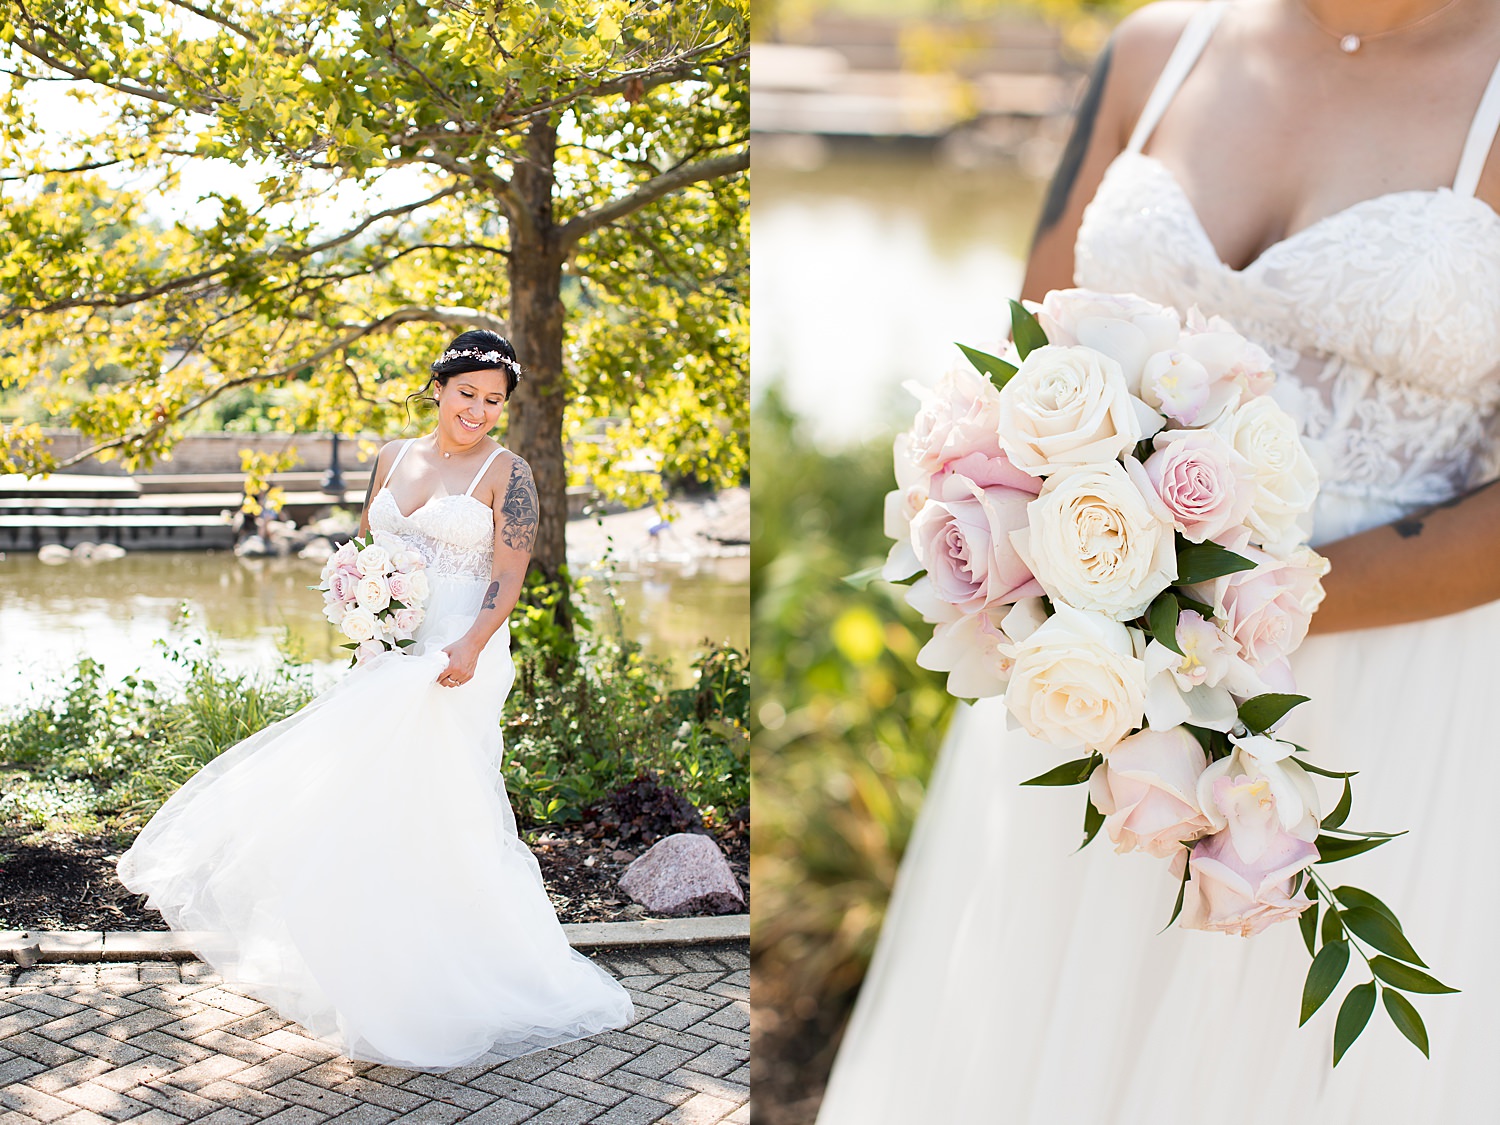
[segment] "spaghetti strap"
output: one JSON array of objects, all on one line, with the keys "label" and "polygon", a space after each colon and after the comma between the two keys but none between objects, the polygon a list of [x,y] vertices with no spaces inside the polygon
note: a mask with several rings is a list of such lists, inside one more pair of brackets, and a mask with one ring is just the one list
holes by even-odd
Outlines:
[{"label": "spaghetti strap", "polygon": [[1125,151],[1140,153],[1182,83],[1196,62],[1222,15],[1226,5],[1225,0],[1212,0],[1193,15],[1184,28],[1138,119]]},{"label": "spaghetti strap", "polygon": [[464,495],[472,495],[473,490],[481,480],[485,473],[496,458],[505,451],[503,447],[499,447],[490,454],[473,479]]},{"label": "spaghetti strap", "polygon": [[1475,193],[1497,131],[1500,126],[1500,63],[1496,63],[1468,133],[1452,189],[1456,194],[1471,196]]},{"label": "spaghetti strap", "polygon": [[403,441],[385,477],[385,485],[388,487],[393,479],[395,471],[414,439],[408,439]]}]

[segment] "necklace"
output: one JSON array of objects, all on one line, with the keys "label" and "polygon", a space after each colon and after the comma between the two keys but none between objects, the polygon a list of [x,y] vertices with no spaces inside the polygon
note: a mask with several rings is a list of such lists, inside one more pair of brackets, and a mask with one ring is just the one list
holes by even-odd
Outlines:
[{"label": "necklace", "polygon": [[1383,30],[1362,35],[1354,33],[1340,33],[1323,24],[1313,12],[1308,0],[1301,0],[1302,9],[1310,21],[1319,30],[1337,40],[1340,50],[1346,54],[1352,55],[1359,51],[1366,42],[1398,33],[1408,31],[1424,25],[1455,5],[1459,0],[1450,0],[1427,14],[1413,21]]}]

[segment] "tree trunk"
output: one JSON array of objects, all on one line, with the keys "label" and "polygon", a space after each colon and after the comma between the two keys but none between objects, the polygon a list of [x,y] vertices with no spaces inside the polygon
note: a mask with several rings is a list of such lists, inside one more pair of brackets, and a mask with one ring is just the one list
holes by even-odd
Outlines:
[{"label": "tree trunk", "polygon": [[563,443],[563,415],[568,392],[563,368],[564,307],[560,298],[564,256],[559,250],[552,203],[556,124],[542,119],[529,129],[525,158],[514,166],[513,181],[525,212],[512,220],[508,267],[511,340],[526,373],[508,407],[507,444],[531,465],[538,494],[539,523],[531,562],[550,579],[556,579],[565,561],[564,531],[567,517],[566,468]]}]

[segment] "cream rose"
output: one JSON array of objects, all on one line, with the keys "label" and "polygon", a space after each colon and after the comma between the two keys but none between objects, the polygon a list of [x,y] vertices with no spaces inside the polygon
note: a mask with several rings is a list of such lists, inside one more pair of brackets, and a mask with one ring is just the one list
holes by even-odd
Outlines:
[{"label": "cream rose", "polygon": [[1110,750],[1107,762],[1099,765],[1089,779],[1090,795],[1095,808],[1105,815],[1104,828],[1120,853],[1139,850],[1159,858],[1170,858],[1181,850],[1184,841],[1196,840],[1213,829],[1198,804],[1197,783],[1208,761],[1198,741],[1181,726],[1167,731],[1144,730],[1121,741]]},{"label": "cream rose", "polygon": [[341,630],[348,639],[360,643],[374,639],[380,635],[380,626],[373,612],[361,607],[356,607],[344,614],[340,623]]},{"label": "cream rose", "polygon": [[361,575],[382,575],[390,572],[392,568],[390,554],[384,547],[377,544],[372,544],[359,551],[357,558],[357,567]]},{"label": "cream rose", "polygon": [[1033,350],[1001,391],[998,420],[1000,442],[1012,464],[1031,475],[1042,476],[1076,465],[1109,461],[1130,450],[1143,435],[1142,422],[1118,362],[1087,347],[1044,346]]},{"label": "cream rose", "polygon": [[1144,464],[1145,474],[1184,537],[1195,543],[1224,536],[1243,524],[1255,495],[1255,473],[1250,464],[1231,447],[1222,435],[1206,429],[1166,431],[1157,435],[1153,442],[1156,451]]},{"label": "cream rose", "polygon": [[1050,344],[1065,346],[1082,345],[1100,351],[1118,363],[1131,394],[1138,394],[1143,365],[1150,356],[1174,345],[1179,338],[1181,323],[1176,311],[1129,294],[1112,294],[1080,289],[1049,291],[1040,306],[1032,306]]},{"label": "cream rose", "polygon": [[911,524],[911,546],[919,565],[926,570],[934,591],[940,599],[969,612],[1039,594],[1041,589],[1011,542],[1011,532],[1026,524],[1026,508],[1034,494],[1029,490],[1000,485],[986,486],[959,472],[941,474],[933,483],[934,492]]},{"label": "cream rose", "polygon": [[413,603],[420,604],[426,602],[430,595],[430,585],[425,569],[419,569],[409,573],[407,577],[408,590]]},{"label": "cream rose", "polygon": [[1311,511],[1318,491],[1318,474],[1291,417],[1269,396],[1251,398],[1213,425],[1250,465],[1254,474],[1252,498],[1246,521],[1255,542],[1274,554],[1283,555],[1305,540],[1308,532],[1298,522]]},{"label": "cream rose", "polygon": [[382,575],[372,574],[362,579],[358,584],[356,594],[358,606],[377,614],[390,604],[391,594],[387,581]]},{"label": "cream rose", "polygon": [[1108,617],[1059,603],[1051,617],[1015,647],[1015,662],[1005,697],[1007,707],[1031,735],[1060,748],[1080,746],[1106,752],[1142,721],[1145,686],[1144,666],[1134,654],[1134,643],[1129,629]]},{"label": "cream rose", "polygon": [[1122,620],[1141,615],[1154,598],[1175,580],[1177,573],[1173,522],[1139,463],[1129,457],[1124,464],[1114,462],[1076,467],[1053,474],[1028,510],[1028,525],[1013,536],[1018,551],[1044,589],[1052,598]]}]

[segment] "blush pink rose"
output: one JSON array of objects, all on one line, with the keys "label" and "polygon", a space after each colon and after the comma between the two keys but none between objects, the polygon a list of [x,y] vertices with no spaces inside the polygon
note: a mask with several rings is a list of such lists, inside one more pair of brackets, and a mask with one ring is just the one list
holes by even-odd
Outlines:
[{"label": "blush pink rose", "polygon": [[1263,669],[1286,659],[1305,639],[1312,616],[1324,597],[1321,579],[1329,570],[1328,561],[1306,546],[1295,549],[1286,561],[1240,543],[1229,546],[1237,553],[1257,563],[1256,568],[1224,576],[1205,586],[1223,629],[1240,647],[1241,654],[1254,668]]},{"label": "blush pink rose", "polygon": [[[904,385],[921,400],[922,405],[904,442],[897,447],[897,455],[924,474],[936,474],[951,462],[973,453],[994,457],[1000,453],[998,434],[999,390],[986,378],[970,368],[953,368],[931,389],[911,381]],[[898,465],[898,480],[903,476]]]},{"label": "blush pink rose", "polygon": [[[1205,317],[1196,307],[1189,310],[1182,338],[1177,346],[1202,363],[1215,383],[1231,385],[1239,390],[1241,399],[1267,394],[1275,381],[1273,361],[1267,352],[1238,333],[1228,321],[1219,316]],[[1204,417],[1199,425],[1212,419]]]},{"label": "blush pink rose", "polygon": [[407,575],[399,571],[391,574],[387,580],[390,600],[405,603],[410,602],[411,590],[411,582]]},{"label": "blush pink rose", "polygon": [[355,652],[357,663],[363,663],[387,651],[386,647],[378,640],[370,639],[360,643]]},{"label": "blush pink rose", "polygon": [[1144,730],[1117,743],[1089,779],[1090,795],[1096,809],[1105,815],[1104,827],[1119,853],[1140,850],[1159,858],[1170,858],[1181,850],[1184,841],[1196,840],[1212,830],[1212,824],[1199,807],[1197,795],[1198,780],[1208,763],[1200,743],[1181,726],[1167,731]]},{"label": "blush pink rose", "polygon": [[1148,478],[1185,538],[1195,543],[1224,536],[1244,523],[1254,497],[1254,469],[1219,434],[1208,430],[1165,431],[1154,439],[1156,452],[1143,463]]},{"label": "blush pink rose", "polygon": [[417,608],[403,608],[395,611],[393,618],[393,624],[398,635],[403,639],[408,639],[411,635],[421,624],[425,616],[424,610]]},{"label": "blush pink rose", "polygon": [[347,604],[351,603],[355,600],[357,587],[362,577],[356,569],[342,567],[332,572],[329,578],[329,591],[340,603]]},{"label": "blush pink rose", "polygon": [[1139,394],[1142,369],[1149,357],[1174,345],[1180,337],[1181,323],[1176,311],[1130,294],[1113,294],[1080,289],[1050,291],[1040,305],[1031,306],[1050,344],[1065,346],[1081,345],[1098,350],[1118,363],[1131,395]]},{"label": "blush pink rose", "polygon": [[1279,829],[1268,837],[1254,861],[1248,861],[1240,856],[1233,844],[1231,831],[1226,830],[1199,841],[1192,850],[1179,925],[1184,928],[1216,931],[1251,937],[1276,922],[1297,917],[1312,903],[1303,890],[1293,891],[1294,877],[1319,859],[1315,845]]},{"label": "blush pink rose", "polygon": [[981,481],[957,471],[945,473],[933,481],[933,493],[911,524],[911,546],[919,566],[926,569],[935,597],[968,613],[1041,594],[1041,588],[1011,543],[1011,533],[1027,524],[1026,508],[1040,483],[1028,481],[1027,488],[982,483],[996,464],[992,458],[977,458]]}]

